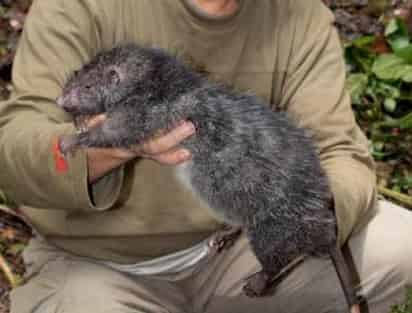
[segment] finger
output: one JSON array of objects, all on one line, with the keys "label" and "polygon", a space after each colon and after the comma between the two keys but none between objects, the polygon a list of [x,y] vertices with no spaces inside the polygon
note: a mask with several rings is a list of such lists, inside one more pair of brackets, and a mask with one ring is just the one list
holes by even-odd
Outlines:
[{"label": "finger", "polygon": [[148,157],[155,161],[156,161],[161,164],[166,165],[177,165],[191,159],[191,154],[188,150],[184,149],[179,149],[177,150],[172,150],[162,153],[156,155],[152,155]]},{"label": "finger", "polygon": [[141,147],[142,153],[148,154],[150,155],[154,155],[166,152],[177,146],[182,141],[190,136],[194,134],[195,130],[194,125],[190,122],[184,122],[184,123],[162,136],[147,141],[147,142],[143,143]]},{"label": "finger", "polygon": [[94,116],[87,120],[87,126],[88,128],[92,128],[104,122],[107,118],[105,114],[100,114],[95,116]]}]

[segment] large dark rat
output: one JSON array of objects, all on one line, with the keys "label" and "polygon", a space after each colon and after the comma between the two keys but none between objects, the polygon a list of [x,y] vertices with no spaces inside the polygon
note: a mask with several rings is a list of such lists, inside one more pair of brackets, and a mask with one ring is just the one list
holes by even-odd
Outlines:
[{"label": "large dark rat", "polygon": [[249,278],[244,288],[245,293],[250,296],[259,296],[269,293],[285,268],[303,256],[331,256],[340,276],[350,307],[358,302],[353,288],[349,282],[347,270],[337,243],[337,227],[332,205],[332,197],[327,178],[321,167],[316,149],[307,131],[296,126],[285,112],[274,112],[259,98],[251,94],[238,92],[226,86],[211,81],[192,70],[176,58],[159,49],[146,48],[133,44],[127,44],[99,54],[70,78],[57,102],[63,109],[72,114],[76,123],[82,125],[85,118],[105,112],[107,118],[102,124],[79,133],[61,138],[60,149],[66,154],[82,147],[115,147],[128,148],[148,139],[161,130],[170,130],[183,120],[189,120],[195,125],[196,134],[183,142],[183,146],[192,152],[192,159],[176,168],[176,174],[182,183],[213,210],[222,222],[243,229],[257,258],[262,266],[262,270]]}]

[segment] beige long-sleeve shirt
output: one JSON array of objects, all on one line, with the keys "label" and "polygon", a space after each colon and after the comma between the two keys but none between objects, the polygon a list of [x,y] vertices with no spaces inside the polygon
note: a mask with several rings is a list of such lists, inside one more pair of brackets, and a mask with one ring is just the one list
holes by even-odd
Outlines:
[{"label": "beige long-sleeve shirt", "polygon": [[344,90],[345,71],[339,39],[333,24],[333,16],[320,0],[243,0],[238,15],[218,21],[200,17],[179,0],[35,0],[28,17],[15,60],[13,72],[14,91],[9,101],[0,103],[0,188],[21,205],[28,218],[45,237],[55,244],[76,254],[108,260],[127,263],[159,256],[192,246],[212,233],[219,225],[209,209],[201,204],[177,182],[170,167],[159,165],[149,160],[135,160],[115,170],[90,187],[87,181],[87,162],[85,153],[81,152],[68,159],[67,171],[57,171],[53,143],[56,137],[74,130],[70,116],[57,107],[55,101],[69,75],[101,50],[110,48],[119,43],[132,42],[163,48],[209,72],[211,77],[234,86],[240,90],[252,91],[264,99],[274,108],[288,111],[298,124],[311,130],[318,146],[322,164],[330,180],[335,202],[340,242],[344,242],[352,232],[362,227],[373,213],[375,205],[375,179],[373,162],[368,152],[367,141],[355,122],[348,95]]}]

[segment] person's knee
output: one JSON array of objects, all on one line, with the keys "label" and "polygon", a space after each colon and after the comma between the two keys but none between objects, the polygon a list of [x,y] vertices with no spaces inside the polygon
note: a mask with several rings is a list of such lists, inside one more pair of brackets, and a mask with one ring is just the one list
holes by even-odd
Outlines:
[{"label": "person's knee", "polygon": [[[166,284],[161,284],[155,285],[154,280],[147,280],[141,277],[136,278],[111,269],[105,266],[97,265],[92,263],[74,262],[70,267],[64,286],[61,291],[59,296],[60,300],[57,312],[72,313],[97,312],[170,312],[173,310],[166,310],[165,307],[172,308],[177,311],[175,303],[167,301],[169,294],[160,300],[159,296],[156,291],[161,292]],[[176,292],[173,288],[169,293]]]},{"label": "person's knee", "polygon": [[389,243],[386,245],[382,245],[381,249],[380,254],[376,259],[376,270],[386,271],[388,276],[396,277],[407,285],[412,286],[412,239],[411,239],[405,237],[403,241]]},{"label": "person's knee", "polygon": [[389,202],[384,201],[380,201],[380,207],[378,213],[365,229],[351,239],[349,243],[355,260],[356,265],[363,279],[369,281],[379,279],[391,280],[399,282],[405,285],[412,286],[412,213]]},{"label": "person's knee", "polygon": [[387,262],[393,262],[394,270],[396,270],[403,279],[408,287],[412,287],[412,234],[410,234],[409,237],[405,238],[401,241],[396,243],[397,248],[389,250],[391,251],[387,258]]},{"label": "person's knee", "polygon": [[67,313],[94,312],[92,311],[99,312],[99,308],[114,306],[119,299],[115,298],[116,293],[112,284],[113,278],[112,276],[120,275],[121,274],[113,273],[104,267],[88,263],[78,262],[70,262],[64,284],[61,289],[57,291],[56,298],[59,298],[58,303],[59,311]]},{"label": "person's knee", "polygon": [[393,271],[397,273],[408,286],[412,288],[412,212],[388,202],[382,204],[386,206],[386,214],[391,214],[392,223],[388,223],[385,232],[384,241],[378,243],[380,252],[380,261],[382,265],[387,264],[392,267]]},{"label": "person's knee", "polygon": [[109,283],[117,278],[121,278],[121,274],[116,273],[104,267],[84,262],[74,262],[61,257],[45,265],[43,269],[25,284],[12,291],[11,298],[11,312],[16,313],[37,312],[35,313],[60,312],[69,313],[92,312],[108,312],[105,310],[100,310],[100,307],[113,307],[118,300],[113,296],[117,293],[112,290],[116,289]]}]

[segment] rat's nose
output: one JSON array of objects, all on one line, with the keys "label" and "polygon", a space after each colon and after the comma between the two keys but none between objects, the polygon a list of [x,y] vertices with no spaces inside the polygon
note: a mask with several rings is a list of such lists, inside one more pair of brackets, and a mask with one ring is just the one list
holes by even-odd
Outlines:
[{"label": "rat's nose", "polygon": [[63,96],[61,96],[57,98],[56,101],[57,105],[61,108],[63,108],[64,102]]},{"label": "rat's nose", "polygon": [[76,99],[73,95],[69,94],[70,95],[63,95],[57,98],[56,101],[57,105],[64,110],[69,113],[73,113],[77,110],[78,106],[76,100]]}]

